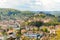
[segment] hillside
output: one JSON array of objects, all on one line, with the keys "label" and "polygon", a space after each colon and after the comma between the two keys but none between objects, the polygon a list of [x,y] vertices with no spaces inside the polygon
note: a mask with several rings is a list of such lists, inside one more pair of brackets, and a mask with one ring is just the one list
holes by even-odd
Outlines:
[{"label": "hillside", "polygon": [[[52,18],[52,17],[59,16],[60,16],[60,12],[58,11],[41,11],[43,12],[39,11],[21,11],[13,9],[7,8],[0,8],[0,20],[5,20],[6,19],[7,20],[12,19],[16,20],[14,19],[21,19],[25,20],[28,19],[28,18],[38,14],[43,14]],[[60,20],[59,17],[58,19]]]},{"label": "hillside", "polygon": [[34,15],[33,12],[27,11],[23,11],[23,12],[18,10],[7,8],[0,8],[0,16],[2,20],[5,19],[17,19],[15,18],[20,19],[28,18],[30,16]]},{"label": "hillside", "polygon": [[49,13],[56,16],[60,16],[60,11],[50,11]]}]

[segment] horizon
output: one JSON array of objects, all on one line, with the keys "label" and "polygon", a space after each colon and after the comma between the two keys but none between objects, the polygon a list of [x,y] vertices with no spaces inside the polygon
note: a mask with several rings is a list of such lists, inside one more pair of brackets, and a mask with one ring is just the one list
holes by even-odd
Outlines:
[{"label": "horizon", "polygon": [[23,0],[0,0],[0,8],[10,8],[19,10],[24,11],[59,11],[60,9],[60,1],[58,0],[25,0],[27,1]]}]

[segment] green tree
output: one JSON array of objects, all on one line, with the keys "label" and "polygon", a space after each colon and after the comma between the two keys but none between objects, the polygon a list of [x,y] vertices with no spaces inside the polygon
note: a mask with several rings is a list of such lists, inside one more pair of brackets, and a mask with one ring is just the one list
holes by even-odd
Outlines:
[{"label": "green tree", "polygon": [[38,31],[39,29],[39,27],[43,25],[43,22],[41,21],[37,21],[35,22],[31,22],[28,24],[34,26],[38,27]]}]

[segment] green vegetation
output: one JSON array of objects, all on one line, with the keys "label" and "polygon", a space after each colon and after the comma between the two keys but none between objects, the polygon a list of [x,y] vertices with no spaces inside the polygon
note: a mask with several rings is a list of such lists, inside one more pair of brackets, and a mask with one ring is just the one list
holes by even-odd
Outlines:
[{"label": "green vegetation", "polygon": [[[0,32],[0,35],[3,35],[4,36],[4,35],[7,35],[9,32],[14,32],[16,35],[15,35],[17,37],[17,39],[20,39],[21,38],[21,40],[38,40],[35,38],[33,36],[31,39],[30,37],[26,37],[24,34],[31,33],[31,34],[39,34],[40,35],[41,34],[42,35],[41,38],[38,38],[40,40],[42,38],[42,40],[45,40],[46,39],[47,40],[47,39],[50,39],[50,40],[60,40],[60,29],[59,28],[60,26],[59,25],[60,25],[60,22],[59,21],[60,21],[60,17],[58,16],[50,14],[49,13],[47,14],[48,13],[40,12],[38,11],[38,12],[35,12],[35,11],[19,11],[19,10],[15,10],[15,9],[9,9],[9,8],[5,9],[5,8],[0,8],[0,21],[6,20],[6,21],[8,20],[9,21],[9,20],[12,20],[13,21],[12,23],[13,23],[13,26],[15,26],[14,22],[16,21],[16,24],[18,24],[18,25],[20,29],[18,30],[15,29],[15,28],[12,27],[7,27],[8,30],[6,31],[6,29],[3,30],[2,26],[0,26],[0,30],[3,30],[2,32]],[[13,38],[12,39],[10,38],[11,40],[13,40]],[[16,20],[18,20],[18,22]],[[57,25],[58,27],[56,27]],[[53,12],[52,12],[53,13]],[[8,22],[7,22],[8,23]],[[9,26],[9,25],[8,25]],[[20,27],[21,27],[21,28]],[[53,31],[53,32],[52,31]],[[52,33],[51,32],[52,32]]]}]

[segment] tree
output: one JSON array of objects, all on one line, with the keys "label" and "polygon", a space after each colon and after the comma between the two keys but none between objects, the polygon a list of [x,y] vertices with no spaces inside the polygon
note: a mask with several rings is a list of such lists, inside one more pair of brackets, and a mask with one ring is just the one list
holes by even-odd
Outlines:
[{"label": "tree", "polygon": [[54,25],[52,26],[59,25],[60,25],[60,22],[47,22],[49,23],[44,23],[45,26],[49,26]]},{"label": "tree", "polygon": [[15,38],[11,37],[6,40],[15,40]]},{"label": "tree", "polygon": [[6,30],[3,30],[2,34],[5,35],[7,35]]},{"label": "tree", "polygon": [[35,22],[31,22],[28,24],[34,26],[38,27],[38,31],[39,29],[39,27],[43,25],[43,22],[41,21],[37,21]]},{"label": "tree", "polygon": [[2,26],[0,26],[0,29],[2,29]]}]

